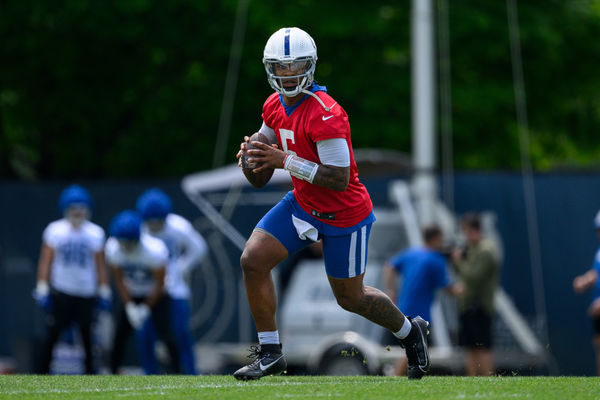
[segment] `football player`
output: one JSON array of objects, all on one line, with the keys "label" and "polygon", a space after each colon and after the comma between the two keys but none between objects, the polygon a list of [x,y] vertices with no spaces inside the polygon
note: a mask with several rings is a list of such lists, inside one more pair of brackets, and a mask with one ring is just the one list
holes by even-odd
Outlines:
[{"label": "football player", "polygon": [[126,210],[114,216],[109,228],[110,235],[105,248],[107,264],[112,268],[115,280],[115,286],[123,305],[118,314],[116,332],[111,357],[111,370],[116,375],[124,353],[124,347],[131,330],[135,330],[136,343],[145,374],[157,374],[158,369],[154,353],[155,330],[169,350],[174,371],[179,372],[178,352],[170,327],[169,302],[164,290],[165,267],[168,261],[168,250],[162,241],[141,232],[141,219],[135,211]]},{"label": "football player", "polygon": [[[576,293],[582,293],[590,289],[594,290],[593,300],[588,309],[588,314],[592,321],[594,333],[592,341],[596,356],[596,363],[597,375],[600,376],[600,281],[599,277],[600,273],[600,247],[596,250],[591,268],[583,274],[574,278],[573,283],[573,288]],[[600,211],[598,211],[594,220],[594,225],[599,242],[600,240]]]},{"label": "football player", "polygon": [[356,313],[392,331],[406,349],[409,367],[408,378],[421,378],[428,370],[430,364],[426,340],[428,322],[417,316],[410,321],[382,291],[363,285],[370,229],[375,219],[369,194],[358,178],[358,171],[353,155],[348,117],[343,108],[328,94],[327,89],[313,81],[318,52],[311,36],[300,28],[281,28],[269,38],[265,46],[263,60],[269,84],[275,91],[263,104],[261,133],[268,137],[272,145],[252,140],[253,149],[248,148],[248,137],[244,138],[237,156],[247,178],[251,183],[255,181],[253,174],[263,175],[272,174],[273,168],[282,168],[291,174],[294,189],[290,192],[259,221],[245,246],[241,259],[241,265],[250,308],[258,331],[259,345],[255,350],[256,360],[233,373],[238,380],[258,379],[262,376],[284,372],[286,367],[275,319],[276,307],[276,296],[270,270],[290,255],[321,238],[326,272],[332,289],[339,305],[346,310]]},{"label": "football player", "polygon": [[95,372],[93,360],[91,330],[93,312],[98,296],[106,303],[110,301],[111,294],[107,276],[103,253],[105,238],[104,229],[88,220],[91,213],[92,199],[87,189],[73,184],[62,191],[59,201],[59,208],[63,218],[50,223],[43,232],[43,241],[38,264],[37,283],[34,293],[34,299],[48,312],[47,323],[47,333],[39,368],[39,373],[49,373],[53,349],[62,331],[74,322],[79,326],[85,354],[85,374],[91,374]]},{"label": "football player", "polygon": [[192,268],[198,265],[207,254],[208,247],[204,239],[184,217],[172,213],[172,202],[168,195],[159,189],[149,189],[138,198],[137,209],[144,221],[142,231],[162,240],[166,245],[169,251],[169,259],[166,270],[165,285],[167,293],[170,298],[172,326],[179,350],[182,372],[186,374],[196,374],[193,350],[193,339],[189,330],[190,308],[190,289],[187,282],[187,278]]}]

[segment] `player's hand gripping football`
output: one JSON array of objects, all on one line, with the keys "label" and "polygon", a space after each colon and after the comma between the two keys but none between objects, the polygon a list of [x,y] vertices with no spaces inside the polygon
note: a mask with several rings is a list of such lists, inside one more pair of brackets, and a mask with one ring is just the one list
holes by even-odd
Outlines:
[{"label": "player's hand gripping football", "polygon": [[242,164],[242,156],[246,153],[247,149],[247,144],[249,141],[250,137],[248,136],[244,136],[244,143],[243,141],[240,145],[240,149],[236,155],[236,157],[238,160],[238,166],[240,167],[244,166]]},{"label": "player's hand gripping football", "polygon": [[257,141],[252,141],[251,144],[254,148],[247,150],[248,160],[249,163],[257,163],[256,168],[252,169],[255,174],[268,169],[283,168],[283,163],[286,153],[278,148],[277,144],[273,144],[271,145]]},{"label": "player's hand gripping football", "polygon": [[246,136],[240,146],[240,150],[236,156],[238,159],[238,164],[242,169],[243,173],[250,184],[257,188],[262,188],[268,183],[274,171],[275,167],[271,167],[268,163],[263,163],[264,159],[259,156],[249,154],[250,151],[257,149],[263,152],[264,148],[259,148],[254,146],[255,143],[263,143],[267,150],[271,149],[278,152],[278,146],[275,144],[271,144],[268,138],[264,134],[257,132],[250,137]]},{"label": "player's hand gripping football", "polygon": [[240,149],[236,155],[238,162],[238,166],[245,168],[251,168],[253,173],[259,173],[269,169],[282,168],[283,159],[285,158],[285,153],[279,149],[277,144],[269,144],[254,140],[251,141],[252,137],[244,136],[244,141],[240,145]]}]

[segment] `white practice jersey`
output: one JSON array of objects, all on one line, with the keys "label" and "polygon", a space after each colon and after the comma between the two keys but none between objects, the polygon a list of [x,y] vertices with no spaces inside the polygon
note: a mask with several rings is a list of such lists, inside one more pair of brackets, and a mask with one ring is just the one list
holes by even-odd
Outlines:
[{"label": "white practice jersey", "polygon": [[96,296],[98,287],[97,268],[95,254],[103,250],[105,238],[104,230],[99,226],[89,221],[85,221],[76,229],[67,219],[60,219],[49,224],[43,232],[43,242],[54,250],[54,254],[50,274],[50,286],[56,290],[69,295],[83,297],[91,297]]},{"label": "white practice jersey", "polygon": [[[190,222],[183,217],[175,214],[169,214],[166,218],[164,228],[159,233],[151,233],[155,237],[161,239],[166,245],[169,251],[169,260],[165,282],[167,291],[171,297],[181,299],[189,298],[190,294],[190,290],[186,280],[186,273],[200,262],[206,255],[208,248],[205,240],[194,228]],[[143,226],[143,232],[150,233],[145,224]]]},{"label": "white practice jersey", "polygon": [[111,236],[107,241],[105,252],[107,264],[122,269],[124,283],[129,293],[132,297],[145,297],[151,293],[156,283],[153,275],[155,270],[167,265],[168,259],[168,250],[163,242],[146,234],[142,233],[138,244],[134,250],[127,252],[122,250],[118,240]]}]

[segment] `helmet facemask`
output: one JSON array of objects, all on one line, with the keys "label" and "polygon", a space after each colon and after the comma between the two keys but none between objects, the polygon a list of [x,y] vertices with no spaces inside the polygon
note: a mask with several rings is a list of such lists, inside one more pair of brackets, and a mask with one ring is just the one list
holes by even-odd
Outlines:
[{"label": "helmet facemask", "polygon": [[76,228],[80,227],[85,221],[89,219],[90,215],[90,211],[86,204],[80,203],[74,203],[69,205],[66,209],[64,213],[64,217]]},{"label": "helmet facemask", "polygon": [[[316,65],[316,59],[312,57],[302,57],[290,60],[272,59],[263,59],[270,86],[277,92],[285,96],[290,97],[296,96],[311,86],[314,79],[314,73]],[[296,80],[296,85],[288,87],[284,86],[284,81],[291,81]],[[281,74],[282,71],[287,71],[286,74]]]}]

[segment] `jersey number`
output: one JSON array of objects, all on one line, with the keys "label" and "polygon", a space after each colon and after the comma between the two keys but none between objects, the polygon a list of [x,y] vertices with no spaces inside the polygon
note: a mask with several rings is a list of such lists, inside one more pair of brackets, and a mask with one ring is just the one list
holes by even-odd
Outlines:
[{"label": "jersey number", "polygon": [[280,128],[279,130],[280,134],[280,138],[283,148],[284,152],[292,155],[296,155],[296,152],[292,151],[293,150],[288,150],[287,140],[291,140],[291,144],[295,144],[294,133],[292,130],[284,129]]},{"label": "jersey number", "polygon": [[90,251],[88,247],[84,244],[76,242],[68,242],[61,246],[59,250],[63,261],[65,265],[70,266],[76,266],[81,268],[85,268],[86,264],[87,256]]}]

